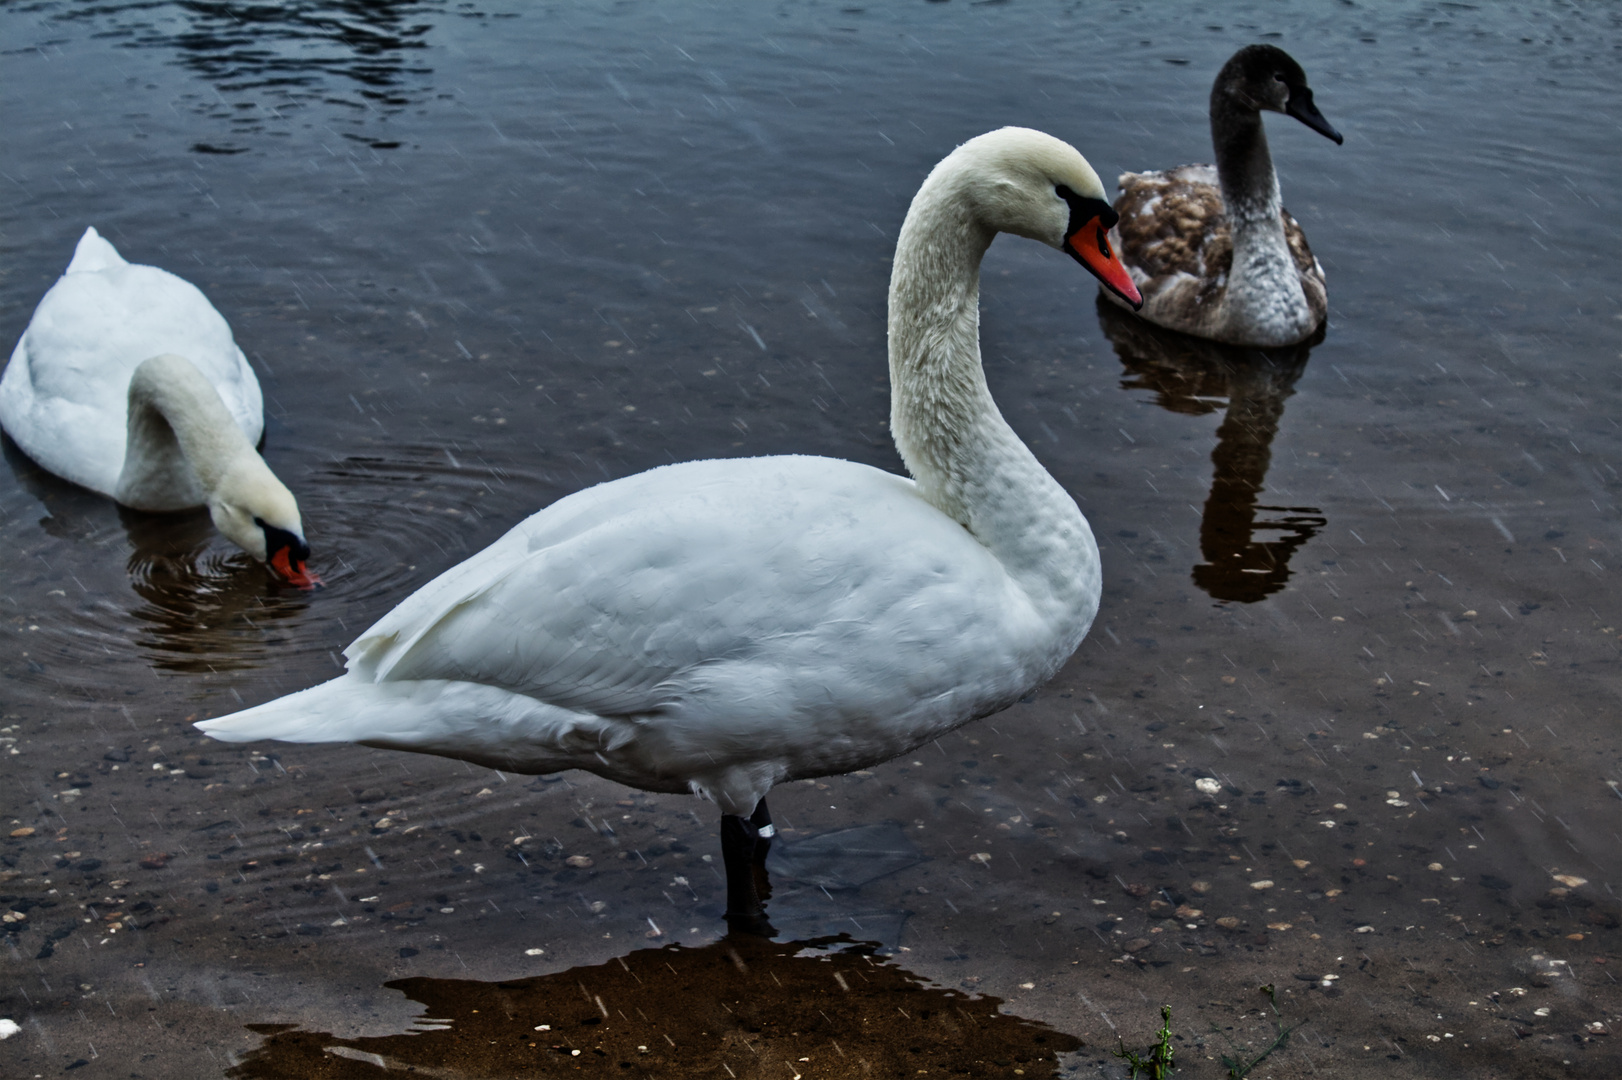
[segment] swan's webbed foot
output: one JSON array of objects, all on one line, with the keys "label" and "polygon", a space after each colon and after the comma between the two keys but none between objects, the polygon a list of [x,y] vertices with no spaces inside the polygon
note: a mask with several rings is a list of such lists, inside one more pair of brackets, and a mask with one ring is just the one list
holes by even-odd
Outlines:
[{"label": "swan's webbed foot", "polygon": [[760,936],[770,936],[776,932],[767,920],[763,901],[771,895],[769,877],[765,868],[765,861],[775,831],[763,798],[748,819],[739,815],[723,814],[721,820],[721,843],[727,883],[727,907],[725,917],[733,930]]}]

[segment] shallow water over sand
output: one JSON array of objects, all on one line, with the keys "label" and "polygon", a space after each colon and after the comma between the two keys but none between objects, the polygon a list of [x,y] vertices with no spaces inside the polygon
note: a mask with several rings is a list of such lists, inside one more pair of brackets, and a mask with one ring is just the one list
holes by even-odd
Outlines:
[{"label": "shallow water over sand", "polygon": [[[883,320],[889,254],[908,199],[929,167],[962,139],[1010,122],[1075,142],[1103,174],[1209,159],[1208,83],[1241,43],[1279,43],[1303,62],[1341,148],[1283,117],[1268,120],[1286,204],[1301,222],[1329,277],[1331,319],[1321,344],[1269,356],[1224,353],[1101,320],[1092,280],[1059,254],[1010,237],[997,242],[983,269],[983,353],[1007,418],[1092,520],[1106,561],[1099,621],[1075,659],[1029,701],[863,774],[775,791],[774,920],[783,943],[846,933],[920,994],[1047,1026],[1064,1075],[1119,1075],[1118,1034],[1141,1048],[1167,1002],[1189,1075],[1222,1075],[1231,1037],[1253,1053],[1304,1024],[1254,1075],[1603,1075],[1622,1070],[1622,782],[1616,735],[1620,359],[1614,8],[1187,5],[1113,10],[1034,3],[676,7],[66,4],[0,7],[8,139],[0,217],[0,338],[11,341],[94,224],[131,259],[186,275],[229,319],[266,397],[266,458],[300,498],[323,592],[282,590],[198,518],[125,514],[7,454],[0,471],[0,1007],[23,1031],[0,1044],[5,1074],[252,1075],[283,1048],[381,1055],[424,1007],[385,982],[554,980],[675,945],[726,970],[714,807],[586,776],[517,778],[437,759],[353,747],[239,746],[202,739],[187,724],[331,677],[344,645],[408,592],[571,490],[677,459],[804,451],[899,468],[888,430]],[[742,1075],[859,1075],[830,1045],[750,1031],[742,1020],[713,1060]],[[1040,1072],[983,1046],[986,1075]],[[707,1023],[724,1021],[721,989],[695,990]],[[375,1076],[376,1064],[335,1052],[322,1066]],[[616,1049],[661,1044],[656,1014]],[[427,1058],[447,1075],[480,1075],[475,1059]]]}]

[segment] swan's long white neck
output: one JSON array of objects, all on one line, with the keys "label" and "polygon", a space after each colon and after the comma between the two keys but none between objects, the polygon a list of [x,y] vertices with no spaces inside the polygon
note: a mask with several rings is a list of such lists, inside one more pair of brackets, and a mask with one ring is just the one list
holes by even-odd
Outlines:
[{"label": "swan's long white neck", "polygon": [[233,474],[264,472],[270,483],[280,486],[237,425],[212,384],[189,360],[171,353],[144,361],[136,370],[129,385],[126,454],[114,497],[123,505],[151,511],[175,510],[207,504]]},{"label": "swan's long white neck", "polygon": [[1254,344],[1288,344],[1301,340],[1316,324],[1301,284],[1299,270],[1290,251],[1283,227],[1280,189],[1259,112],[1213,94],[1211,119],[1217,170],[1232,240],[1232,263],[1221,322],[1236,329],[1245,329],[1249,338],[1273,336],[1276,340]]},{"label": "swan's long white neck", "polygon": [[1057,605],[1054,614],[1084,615],[1081,632],[1091,620],[1096,592],[1097,548],[1087,523],[1069,494],[1052,478],[1004,420],[985,382],[978,341],[978,267],[996,233],[974,217],[965,179],[953,171],[950,158],[928,178],[911,205],[897,245],[889,295],[889,356],[892,391],[891,428],[896,445],[922,496],[965,528],[992,552],[1039,606]]}]

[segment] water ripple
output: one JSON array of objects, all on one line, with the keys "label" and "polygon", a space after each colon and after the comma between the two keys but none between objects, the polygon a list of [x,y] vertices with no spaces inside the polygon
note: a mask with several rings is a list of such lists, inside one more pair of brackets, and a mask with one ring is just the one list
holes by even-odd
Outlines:
[{"label": "water ripple", "polygon": [[[489,465],[461,461],[444,445],[407,446],[380,455],[337,458],[297,481],[306,529],[314,550],[311,565],[324,579],[324,589],[307,591],[289,587],[219,535],[204,510],[157,516],[127,511],[60,483],[26,462],[12,461],[28,491],[54,511],[39,524],[51,540],[40,547],[34,581],[24,583],[28,646],[20,680],[55,694],[90,697],[126,691],[147,667],[158,673],[210,676],[268,668],[301,671],[338,667],[340,650],[372,620],[442,569],[466,557],[476,546],[469,538],[490,533],[484,506],[515,474]],[[122,524],[128,589],[115,578],[120,562],[111,550],[68,571],[53,570],[62,544],[117,548]],[[495,514],[515,522],[529,510],[502,502]]]}]

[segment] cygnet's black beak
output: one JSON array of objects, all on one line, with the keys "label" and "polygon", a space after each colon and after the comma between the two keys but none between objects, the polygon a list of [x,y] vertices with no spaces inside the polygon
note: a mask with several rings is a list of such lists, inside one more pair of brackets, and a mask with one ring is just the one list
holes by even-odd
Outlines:
[{"label": "cygnet's black beak", "polygon": [[1344,142],[1343,136],[1331,125],[1314,104],[1312,91],[1304,86],[1292,86],[1290,90],[1289,99],[1284,111],[1310,128],[1340,145]]}]

